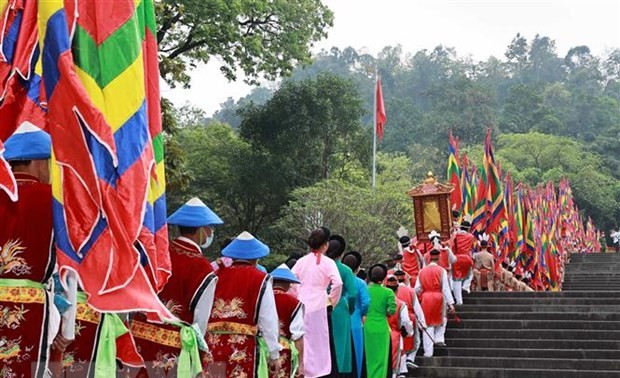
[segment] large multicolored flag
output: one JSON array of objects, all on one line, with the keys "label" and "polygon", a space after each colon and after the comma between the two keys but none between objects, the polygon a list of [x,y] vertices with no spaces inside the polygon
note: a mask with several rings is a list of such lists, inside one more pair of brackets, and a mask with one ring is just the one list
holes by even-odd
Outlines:
[{"label": "large multicolored flag", "polygon": [[487,230],[490,232],[495,232],[500,226],[502,219],[506,219],[504,197],[501,179],[499,171],[495,161],[491,140],[491,130],[488,128],[485,141],[484,165],[487,181],[486,198],[489,217],[487,221]]},{"label": "large multicolored flag", "polygon": [[39,35],[43,37],[43,75],[48,103],[48,117],[53,146],[52,182],[54,199],[54,223],[61,275],[70,270],[76,271],[90,304],[99,311],[144,311],[158,314],[163,320],[174,320],[173,316],[158,299],[157,292],[165,283],[170,271],[169,256],[164,248],[165,224],[162,212],[165,207],[161,143],[161,127],[158,111],[153,104],[158,95],[154,77],[160,77],[153,67],[152,0],[117,0],[112,8],[107,2],[81,0],[65,3],[61,0],[48,0],[39,3]]},{"label": "large multicolored flag", "polygon": [[454,186],[454,190],[452,191],[450,199],[452,210],[456,210],[460,212],[462,208],[461,173],[460,175],[459,160],[458,141],[453,136],[451,131],[449,137],[449,151],[447,171],[447,180]]}]

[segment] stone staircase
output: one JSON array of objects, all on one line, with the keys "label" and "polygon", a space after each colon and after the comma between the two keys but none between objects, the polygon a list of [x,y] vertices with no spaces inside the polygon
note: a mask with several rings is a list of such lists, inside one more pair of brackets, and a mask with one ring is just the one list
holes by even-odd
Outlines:
[{"label": "stone staircase", "polygon": [[463,378],[620,378],[620,254],[591,254],[587,255],[574,255],[566,270],[564,291],[555,293],[547,292],[476,292],[466,296],[464,300],[465,304],[456,308],[462,322],[459,326],[450,321],[446,335],[447,348],[436,348],[434,358],[419,357],[416,362],[420,367],[412,376],[419,377]]}]

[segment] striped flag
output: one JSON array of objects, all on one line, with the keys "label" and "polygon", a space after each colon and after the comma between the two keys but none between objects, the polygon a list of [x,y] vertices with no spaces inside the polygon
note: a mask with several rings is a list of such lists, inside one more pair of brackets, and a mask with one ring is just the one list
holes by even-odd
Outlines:
[{"label": "striped flag", "polygon": [[463,204],[462,207],[462,213],[471,215],[473,212],[472,186],[471,179],[469,174],[469,170],[467,157],[465,152],[462,157],[462,161],[460,170],[461,172],[461,177],[462,199]]},{"label": "striped flag", "polygon": [[461,174],[460,176],[458,142],[453,136],[451,131],[449,137],[449,151],[447,171],[447,178],[450,183],[454,185],[454,190],[452,191],[450,199],[452,210],[456,210],[460,212],[462,207]]},{"label": "striped flag", "polygon": [[487,221],[487,230],[490,232],[495,232],[500,226],[501,220],[506,218],[503,191],[500,174],[494,157],[491,141],[491,132],[488,128],[485,141],[484,168],[487,180],[486,198],[487,202],[487,207],[489,214],[489,218]]},{"label": "striped flag", "polygon": [[[471,230],[480,233],[485,232],[485,228],[487,224],[488,215],[486,203],[487,199],[487,177],[484,169],[477,169],[478,174],[477,177],[477,181],[475,187],[475,205],[473,213],[473,218]],[[475,167],[473,171],[476,171]]]},{"label": "striped flag", "polygon": [[9,138],[20,125],[27,122],[45,130],[45,112],[39,101],[39,88],[41,83],[40,70],[35,72],[35,65],[39,59],[36,22],[37,2],[33,1],[14,0],[12,1],[0,1],[0,118],[1,122],[0,127],[0,190],[6,192],[13,201],[17,201],[17,187],[9,166],[2,156],[4,149],[2,142]]},{"label": "striped flag", "polygon": [[159,76],[153,69],[153,0],[117,0],[112,8],[108,2],[81,0],[64,4],[62,0],[48,0],[39,4],[39,34],[43,40],[43,75],[48,103],[48,120],[53,144],[52,187],[54,198],[54,224],[61,275],[69,269],[77,272],[90,304],[99,311],[144,311],[157,314],[164,320],[173,320],[173,316],[158,299],[157,292],[166,282],[170,269],[169,257],[163,241],[167,229],[161,213],[165,208],[162,142],[159,115],[153,104],[158,95],[153,76]]}]

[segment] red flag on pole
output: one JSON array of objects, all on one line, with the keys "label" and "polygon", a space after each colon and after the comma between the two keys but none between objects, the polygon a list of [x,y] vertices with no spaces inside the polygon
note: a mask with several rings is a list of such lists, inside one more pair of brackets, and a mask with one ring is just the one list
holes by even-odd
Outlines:
[{"label": "red flag on pole", "polygon": [[377,78],[375,95],[376,97],[376,117],[375,121],[376,133],[379,140],[382,140],[384,126],[386,122],[386,115],[385,110],[382,93],[381,83],[381,79]]}]

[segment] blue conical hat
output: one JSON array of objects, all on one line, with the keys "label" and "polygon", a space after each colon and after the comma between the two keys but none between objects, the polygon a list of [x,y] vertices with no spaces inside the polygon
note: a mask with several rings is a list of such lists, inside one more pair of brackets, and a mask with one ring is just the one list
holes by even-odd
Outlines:
[{"label": "blue conical hat", "polygon": [[284,281],[297,284],[301,283],[296,276],[286,264],[282,264],[279,266],[270,273],[274,280]]},{"label": "blue conical hat", "polygon": [[49,134],[29,122],[23,122],[14,133],[4,144],[5,149],[4,156],[7,161],[32,160],[42,160],[51,158],[51,138]]},{"label": "blue conical hat", "polygon": [[194,197],[174,212],[168,219],[168,224],[189,227],[199,227],[217,225],[223,224],[223,221],[208,207],[198,198]]},{"label": "blue conical hat", "polygon": [[256,238],[248,232],[244,231],[239,235],[226,247],[222,251],[223,256],[235,259],[251,260],[263,258],[268,255],[270,251],[269,247]]}]

